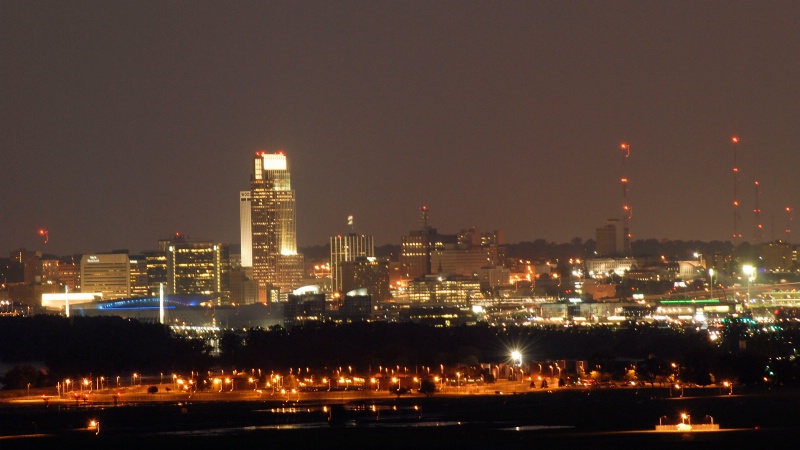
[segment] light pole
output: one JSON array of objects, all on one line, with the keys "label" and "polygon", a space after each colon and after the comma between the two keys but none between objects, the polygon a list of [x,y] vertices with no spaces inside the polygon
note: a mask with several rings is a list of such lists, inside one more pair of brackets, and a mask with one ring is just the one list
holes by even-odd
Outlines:
[{"label": "light pole", "polygon": [[710,299],[713,299],[713,289],[714,291],[713,277],[715,272],[713,268],[708,268],[709,279]]},{"label": "light pole", "polygon": [[746,303],[750,303],[750,286],[755,277],[755,267],[751,265],[742,265],[742,271],[747,277],[747,296]]}]

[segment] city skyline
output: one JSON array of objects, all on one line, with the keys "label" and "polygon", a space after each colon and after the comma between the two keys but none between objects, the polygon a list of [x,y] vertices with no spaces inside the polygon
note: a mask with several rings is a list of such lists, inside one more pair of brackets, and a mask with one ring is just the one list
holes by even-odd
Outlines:
[{"label": "city skyline", "polygon": [[[373,5],[357,2],[272,4],[193,2],[191,9],[160,2],[85,2],[78,8],[60,3],[1,0],[0,57],[12,63],[0,65],[0,147],[4,156],[0,202],[4,218],[0,240],[2,255],[21,247],[59,255],[126,249],[136,252],[155,248],[158,240],[179,232],[190,238],[238,243],[240,231],[236,194],[246,189],[247,161],[255,151],[285,151],[291,160],[297,199],[297,246],[324,245],[332,235],[348,233],[347,217],[353,215],[356,232],[375,236],[375,245],[398,244],[402,236],[419,227],[417,209],[427,204],[432,226],[447,233],[470,227],[505,230],[507,242],[589,240],[606,220],[619,218],[621,201],[632,206],[631,239],[729,240],[734,228],[732,167],[738,166],[739,232],[752,243],[756,222],[763,224],[763,241],[782,238],[800,193],[792,168],[798,166],[800,45],[800,5],[794,3],[632,2],[389,2]],[[619,185],[622,172],[631,182],[623,200]],[[629,144],[630,158],[620,164],[620,143]]]}]

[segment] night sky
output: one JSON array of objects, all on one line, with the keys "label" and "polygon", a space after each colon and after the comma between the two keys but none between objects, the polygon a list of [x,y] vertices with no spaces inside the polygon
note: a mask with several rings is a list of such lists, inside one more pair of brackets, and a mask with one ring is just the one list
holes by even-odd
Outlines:
[{"label": "night sky", "polygon": [[[299,246],[325,244],[331,235],[348,232],[346,216],[355,215],[356,232],[374,235],[377,245],[400,242],[400,236],[419,227],[418,208],[428,205],[431,225],[448,234],[473,225],[483,230],[505,229],[507,241],[590,239],[605,219],[618,216],[623,198],[619,178],[627,171],[633,239],[729,240],[733,228],[733,134],[742,139],[736,149],[740,170],[741,231],[747,241],[754,235],[755,180],[759,180],[764,240],[784,238],[788,207],[800,207],[800,2],[792,1],[284,1],[94,1],[0,0],[0,256],[20,246],[58,255],[126,249],[132,252],[157,248],[157,241],[179,231],[190,238],[239,243],[238,194],[249,187],[254,152],[284,150],[289,160],[296,200]],[[631,143],[631,156],[623,163],[621,142]],[[36,231],[49,229],[47,245]]]}]

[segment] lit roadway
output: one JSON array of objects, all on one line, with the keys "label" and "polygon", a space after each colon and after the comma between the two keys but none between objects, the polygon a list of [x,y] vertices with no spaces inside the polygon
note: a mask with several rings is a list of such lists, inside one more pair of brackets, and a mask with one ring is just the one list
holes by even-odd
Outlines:
[{"label": "lit roadway", "polygon": [[[58,396],[53,388],[31,390],[28,394],[26,390],[8,391],[5,397],[0,398],[0,402],[24,403],[28,404],[43,403],[72,404],[83,406],[134,403],[186,401],[268,401],[292,403],[301,402],[347,402],[356,400],[383,399],[397,398],[397,395],[384,389],[346,390],[289,392],[283,393],[269,389],[254,390],[248,389],[226,391],[209,390],[192,392],[165,391],[172,384],[156,385],[160,390],[154,394],[147,393],[147,386],[128,386],[117,389],[104,389],[88,392],[74,391]],[[434,396],[511,395],[525,393],[549,392],[572,389],[588,390],[605,389],[655,389],[663,391],[671,390],[669,385],[659,386],[630,386],[621,384],[611,388],[601,387],[558,387],[556,378],[547,377],[548,388],[540,388],[538,378],[535,388],[529,387],[530,378],[526,377],[523,381],[500,380],[494,383],[478,385],[444,386],[438,387]],[[732,389],[715,386],[691,389],[717,390],[720,395],[729,395]],[[421,397],[415,388],[401,397]],[[676,393],[670,396],[683,396]]]},{"label": "lit roadway", "polygon": [[[800,289],[800,282],[792,282],[794,283],[771,284],[753,284],[749,286],[750,297],[757,297],[762,294],[769,293],[776,291],[795,291]],[[661,299],[673,299],[677,298],[684,299],[708,299],[711,292],[707,289],[696,291],[685,291],[652,295],[646,295],[645,300],[649,302],[654,302]],[[721,300],[725,298],[735,298],[739,301],[744,300],[748,292],[748,287],[746,283],[744,285],[740,285],[724,287],[715,287],[713,291],[713,298]]]}]

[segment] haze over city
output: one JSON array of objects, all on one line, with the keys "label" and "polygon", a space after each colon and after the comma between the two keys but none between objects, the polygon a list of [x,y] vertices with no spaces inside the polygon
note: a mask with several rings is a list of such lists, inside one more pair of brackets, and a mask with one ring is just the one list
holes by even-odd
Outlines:
[{"label": "haze over city", "polygon": [[[0,151],[2,155],[0,255],[22,246],[58,255],[126,248],[132,251],[155,248],[158,241],[178,231],[192,238],[239,242],[238,194],[249,186],[254,152],[285,150],[297,199],[297,238],[300,246],[324,244],[332,234],[348,232],[346,216],[354,215],[356,231],[374,235],[376,245],[395,242],[418,226],[418,208],[428,205],[431,225],[448,234],[469,226],[505,230],[506,241],[590,239],[605,219],[619,217],[621,201],[620,176],[629,176],[632,239],[729,240],[732,232],[734,153],[730,137],[736,136],[743,240],[753,239],[756,179],[765,240],[784,237],[788,207],[795,209],[800,191],[794,171],[800,164],[800,58],[799,2],[640,2],[438,1],[340,2],[88,1],[73,2],[0,0]],[[630,143],[631,154],[624,162],[619,144]],[[45,245],[38,229],[50,231]]]}]

